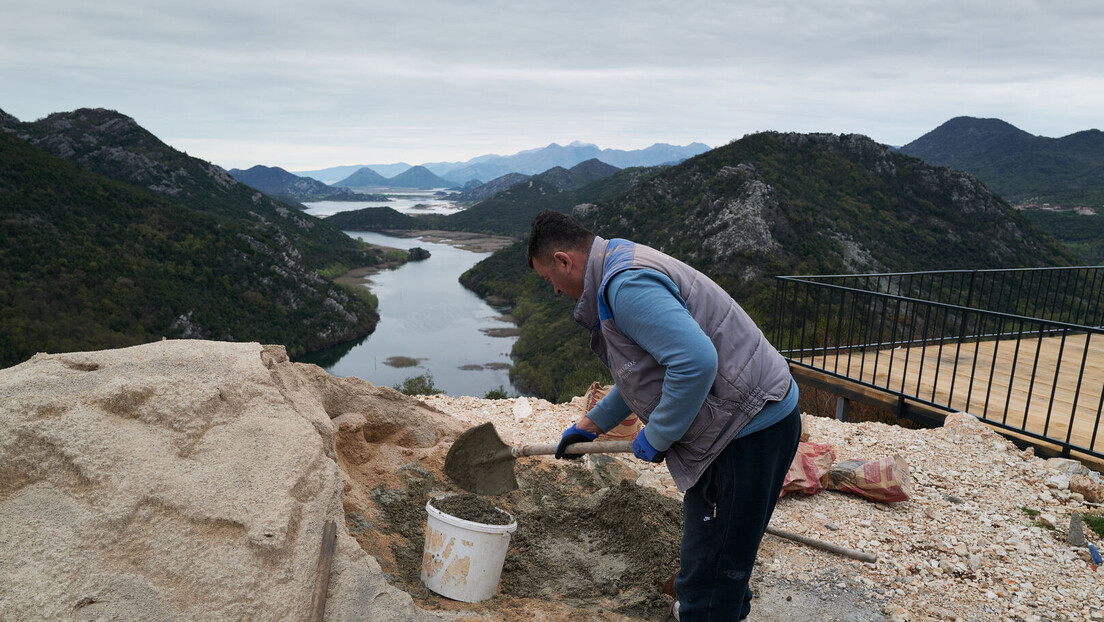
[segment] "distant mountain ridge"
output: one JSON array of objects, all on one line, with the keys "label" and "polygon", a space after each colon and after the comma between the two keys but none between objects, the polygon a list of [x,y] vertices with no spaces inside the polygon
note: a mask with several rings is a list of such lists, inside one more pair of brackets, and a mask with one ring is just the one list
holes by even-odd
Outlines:
[{"label": "distant mountain ridge", "polygon": [[246,170],[234,169],[228,171],[237,181],[278,198],[286,197],[295,201],[321,201],[364,200],[363,196],[347,188],[334,187],[314,179],[293,174],[281,168],[257,165]]},{"label": "distant mountain ridge", "polygon": [[364,167],[357,170],[345,178],[340,180],[333,184],[334,187],[350,188],[355,187],[365,188],[372,187],[383,187],[389,185],[389,180],[370,168]]},{"label": "distant mountain ridge", "polygon": [[458,201],[476,201],[471,207],[449,215],[431,214],[415,216],[401,214],[389,208],[367,208],[341,212],[327,217],[326,221],[343,230],[370,231],[384,231],[394,229],[437,229],[482,232],[511,236],[523,236],[532,218],[543,209],[569,210],[574,205],[611,198],[663,167],[635,168],[623,171],[596,160],[589,160],[566,170],[561,167],[555,167],[538,175],[530,176],[512,173],[455,196]]},{"label": "distant mountain ridge", "polygon": [[985,119],[962,116],[952,119],[900,149],[901,153],[919,158],[932,165],[950,167],[971,173],[1012,204],[1038,204],[1047,203],[1071,207],[1081,205],[1104,210],[1104,132],[1095,129],[1078,132],[1058,139],[1033,135],[999,119]]},{"label": "distant mountain ridge", "polygon": [[[554,142],[545,147],[526,150],[508,156],[496,155],[484,155],[462,162],[439,162],[422,164],[426,169],[449,182],[445,186],[460,186],[473,179],[492,180],[510,173],[529,175],[538,174],[557,166],[569,169],[587,160],[595,159],[618,168],[643,167],[677,163],[709,150],[710,146],[697,142],[682,146],[659,143],[637,150],[603,149],[591,144],[574,142],[564,147]],[[368,168],[376,171],[386,178],[390,176],[383,168],[401,165],[367,165],[351,167],[347,166],[296,172],[330,183],[341,181],[357,170]]]},{"label": "distant mountain ridge", "polygon": [[399,188],[429,189],[438,188],[445,188],[454,185],[448,181],[436,175],[424,166],[415,166],[388,180],[388,185]]}]

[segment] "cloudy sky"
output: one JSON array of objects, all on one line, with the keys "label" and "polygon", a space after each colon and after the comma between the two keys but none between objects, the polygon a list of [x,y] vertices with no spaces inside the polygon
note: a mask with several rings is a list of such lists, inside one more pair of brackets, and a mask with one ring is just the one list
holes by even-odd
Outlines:
[{"label": "cloudy sky", "polygon": [[292,1],[285,0],[0,0],[0,109],[26,121],[81,107],[106,107],[129,115],[170,145],[228,168],[264,164],[298,171],[347,164],[454,161],[578,140],[612,148],[638,149],[656,142],[723,144],[746,134],[764,130],[865,134],[887,144],[904,145],[954,116],[998,117],[1034,134],[1055,137],[1104,126],[1104,5],[1098,0],[675,0],[519,2],[515,0]]}]

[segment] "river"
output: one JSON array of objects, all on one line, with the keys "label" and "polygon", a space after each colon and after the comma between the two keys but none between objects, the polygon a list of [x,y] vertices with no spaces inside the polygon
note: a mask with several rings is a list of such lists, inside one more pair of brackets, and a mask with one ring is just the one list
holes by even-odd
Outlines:
[{"label": "river", "polygon": [[[513,323],[503,316],[504,310],[493,308],[458,282],[461,274],[487,256],[445,244],[368,232],[345,232],[372,244],[403,249],[419,247],[429,250],[430,258],[371,275],[369,288],[379,299],[380,322],[372,334],[363,339],[306,355],[296,360],[318,364],[334,375],[360,377],[378,386],[395,386],[408,378],[430,373],[435,386],[449,395],[482,397],[492,390],[502,389],[509,395],[518,395],[509,380],[510,351],[516,338]],[[308,213],[321,216],[340,211],[365,207],[358,203],[319,202],[308,204]],[[492,336],[504,332],[509,336]],[[450,209],[440,205],[435,209]]]}]

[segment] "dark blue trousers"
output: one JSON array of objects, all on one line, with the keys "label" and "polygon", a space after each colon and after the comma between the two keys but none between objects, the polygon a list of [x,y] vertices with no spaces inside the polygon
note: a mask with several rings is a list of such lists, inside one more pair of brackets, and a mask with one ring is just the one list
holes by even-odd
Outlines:
[{"label": "dark blue trousers", "polygon": [[749,615],[751,595],[748,584],[760,543],[776,504],[787,472],[796,453],[801,431],[800,412],[796,407],[785,419],[754,434],[733,440],[684,496],[684,530],[681,547],[680,569],[674,583],[680,607],[680,622],[712,622],[741,620]]}]

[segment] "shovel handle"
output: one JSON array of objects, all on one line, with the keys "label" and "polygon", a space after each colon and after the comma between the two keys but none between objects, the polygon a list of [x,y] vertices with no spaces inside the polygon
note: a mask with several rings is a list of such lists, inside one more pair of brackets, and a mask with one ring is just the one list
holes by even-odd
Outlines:
[{"label": "shovel handle", "polygon": [[[596,442],[583,442],[570,445],[565,448],[565,454],[614,453],[632,453],[632,441],[598,441]],[[552,444],[515,446],[510,449],[514,458],[537,455],[554,455],[558,447],[558,443]]]}]

